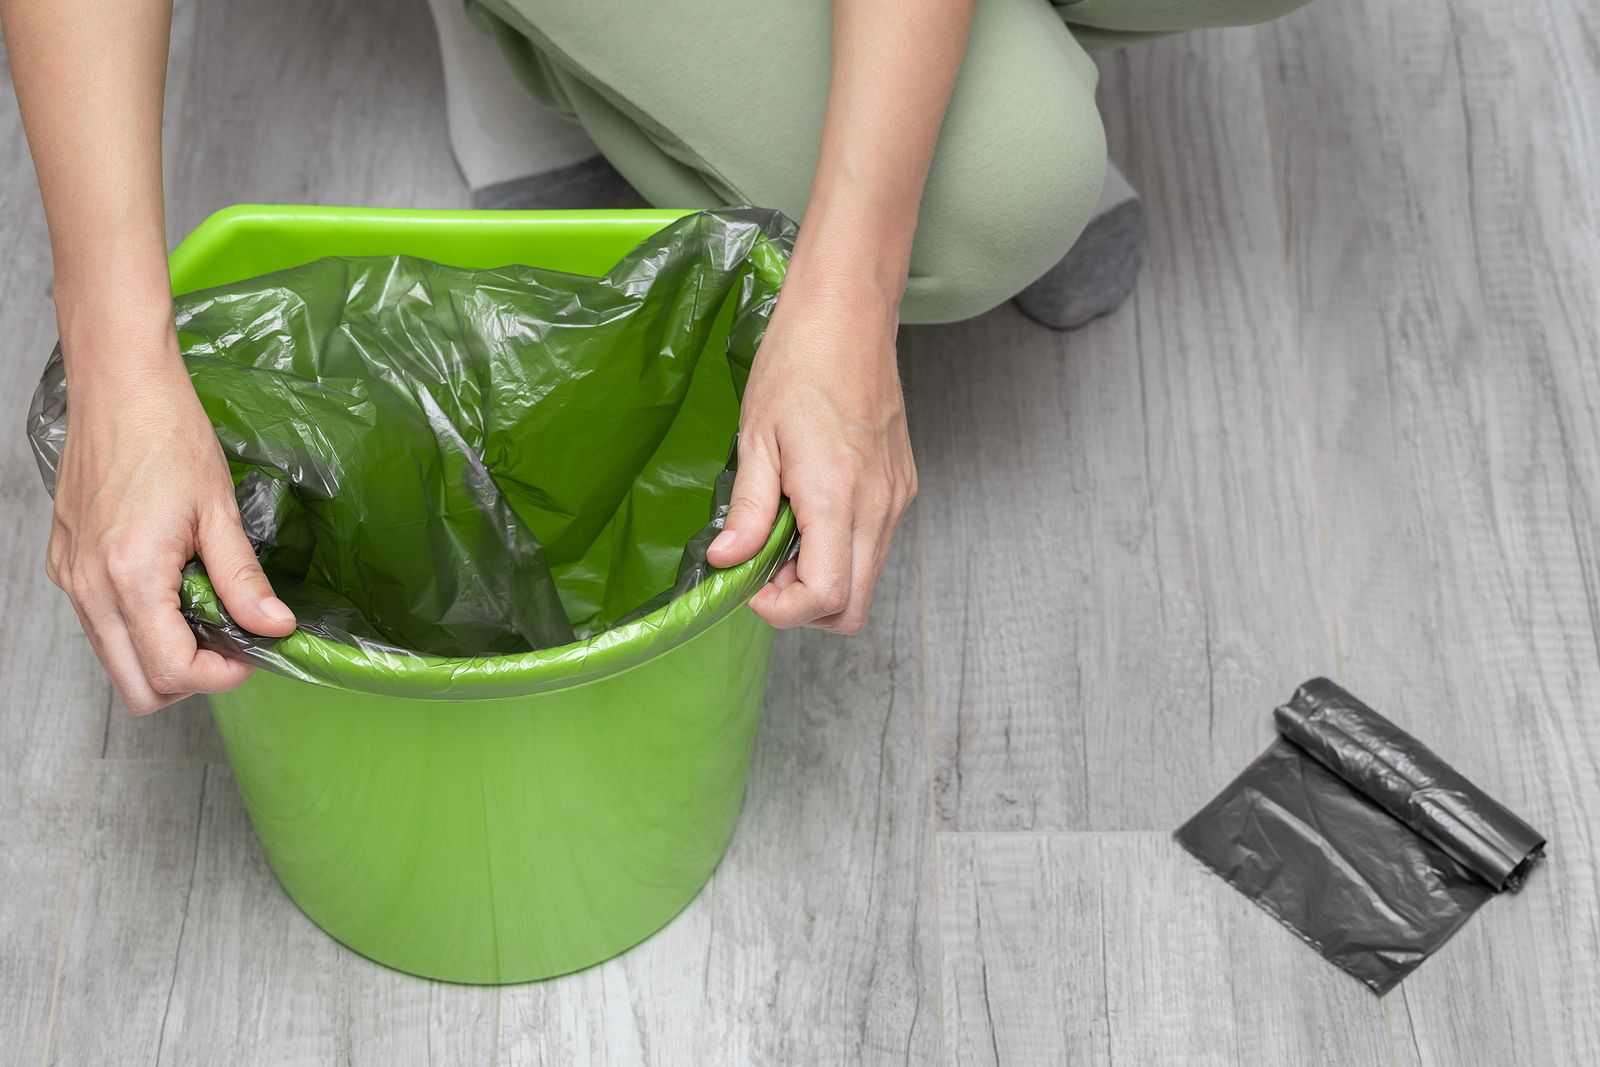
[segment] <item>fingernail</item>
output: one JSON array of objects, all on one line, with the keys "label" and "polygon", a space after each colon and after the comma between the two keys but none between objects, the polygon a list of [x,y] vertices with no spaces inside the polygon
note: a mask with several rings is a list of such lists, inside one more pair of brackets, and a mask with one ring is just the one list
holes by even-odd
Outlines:
[{"label": "fingernail", "polygon": [[737,539],[736,531],[729,529],[725,529],[709,544],[708,551],[721,551],[730,548]]},{"label": "fingernail", "polygon": [[290,608],[280,599],[276,597],[269,597],[260,602],[260,607],[264,614],[274,621],[279,622],[289,622],[294,621],[294,615]]}]

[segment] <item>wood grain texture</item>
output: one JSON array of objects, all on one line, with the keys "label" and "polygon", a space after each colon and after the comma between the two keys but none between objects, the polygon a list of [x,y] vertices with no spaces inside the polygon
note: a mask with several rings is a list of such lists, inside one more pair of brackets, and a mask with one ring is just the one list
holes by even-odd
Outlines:
[{"label": "wood grain texture", "polygon": [[210,213],[233,203],[304,203],[453,208],[468,206],[468,192],[449,152],[437,44],[427,8],[421,0],[375,4],[295,0],[267,5],[177,0],[164,130],[169,239],[175,243]]},{"label": "wood grain texture", "polygon": [[487,1063],[493,1058],[497,989],[434,983],[390,971],[340,946],[303,915],[278,885],[253,834],[241,799],[226,766],[212,765],[207,783],[182,943],[176,956],[162,1032],[160,1065],[330,1063],[386,1065],[435,1065]]},{"label": "wood grain texture", "polygon": [[1206,1065],[1269,1064],[1417,1064],[1405,1032],[1391,1032],[1383,1007],[1364,987],[1321,961],[1276,922],[1193,861],[1164,833],[970,834],[940,833],[938,845],[948,1064],[1017,1067],[1071,1064]]},{"label": "wood grain texture", "polygon": [[1316,5],[1262,35],[1294,298],[1299,308],[1319,496],[1326,502],[1328,559],[1347,686],[1409,728],[1551,837],[1551,859],[1520,898],[1486,909],[1440,957],[1406,982],[1397,997],[1425,1063],[1592,1062],[1600,1049],[1600,890],[1594,812],[1600,809],[1600,677],[1594,545],[1600,466],[1594,294],[1600,291],[1596,228],[1596,102],[1600,76],[1593,10],[1540,0],[1506,20],[1485,5],[1398,9],[1381,3]]},{"label": "wood grain texture", "polygon": [[1113,54],[1102,61],[1102,97],[1113,154],[1145,196],[1151,228],[1146,266],[1129,307],[1089,328],[1060,337],[1005,309],[958,327],[908,331],[913,423],[923,485],[929,683],[940,826],[960,830],[1170,828],[1193,810],[1270,732],[1264,713],[1306,676],[1333,669],[1301,415],[1301,385],[1282,270],[1282,246],[1253,36],[1246,32],[1188,36]]},{"label": "wood grain texture", "polygon": [[46,1063],[61,1065],[158,1062],[175,961],[182,946],[193,876],[206,765],[195,761],[97,761],[93,767],[67,934]]},{"label": "wood grain texture", "polygon": [[938,1061],[939,1011],[923,704],[920,677],[920,586],[914,553],[900,551],[885,570],[868,629],[850,640],[812,632],[780,635],[742,815],[732,846],[705,891],[665,930],[616,960],[559,981],[502,991],[500,1064],[605,1063],[614,1067],[719,1064],[924,1064]]},{"label": "wood grain texture", "polygon": [[[20,433],[0,436],[0,1060],[38,1063],[927,1063],[1562,1064],[1600,1061],[1600,721],[1600,13],[1582,0],[1427,6],[1325,0],[1271,27],[1168,39],[1102,57],[1102,101],[1113,155],[1148,199],[1150,257],[1131,306],[1067,337],[1040,330],[1007,308],[963,326],[907,330],[903,347],[924,490],[861,637],[781,636],[739,836],[708,889],[662,933],[617,961],[552,983],[497,991],[437,985],[387,971],[329,941],[288,901],[266,867],[199,701],[143,721],[106,713],[112,696],[66,603],[40,573],[49,509]],[[1521,895],[1496,900],[1397,992],[1379,1002],[1178,851],[1164,835],[1260,750],[1272,705],[1317,672],[1332,673],[1551,835],[1551,859]],[[467,196],[449,156],[434,45],[423,4],[177,2],[167,116],[169,234],[175,241],[215,208],[247,200],[463,207]],[[0,391],[15,421],[54,337],[45,231],[6,78],[0,108]]]},{"label": "wood grain texture", "polygon": [[108,719],[100,753],[103,758],[122,759],[198,759],[210,762],[226,762],[226,755],[204,697],[195,695],[170,706],[157,715],[137,717],[124,713],[120,708]]}]

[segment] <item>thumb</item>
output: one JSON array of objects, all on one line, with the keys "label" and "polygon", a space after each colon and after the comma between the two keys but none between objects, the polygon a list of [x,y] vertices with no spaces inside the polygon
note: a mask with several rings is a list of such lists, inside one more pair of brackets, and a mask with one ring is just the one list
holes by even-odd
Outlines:
[{"label": "thumb", "polygon": [[218,595],[229,614],[249,632],[269,636],[285,636],[294,630],[296,621],[292,611],[276,596],[244,533],[236,512],[211,519],[200,531],[199,555]]},{"label": "thumb", "polygon": [[707,548],[707,559],[714,567],[725,568],[742,563],[753,557],[769,537],[778,509],[781,496],[781,485],[777,464],[769,459],[765,450],[749,449],[747,456],[741,438],[741,453],[724,528]]}]

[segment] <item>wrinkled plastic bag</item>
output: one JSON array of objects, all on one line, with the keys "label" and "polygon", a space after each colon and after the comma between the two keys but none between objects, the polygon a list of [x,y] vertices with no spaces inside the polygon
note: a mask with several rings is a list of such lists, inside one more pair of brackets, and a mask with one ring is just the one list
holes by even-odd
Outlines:
[{"label": "wrinkled plastic bag", "polygon": [[[472,271],[405,256],[331,258],[175,298],[175,320],[190,376],[228,457],[244,527],[277,593],[296,612],[300,630],[282,641],[251,634],[232,622],[192,562],[181,593],[185,613],[201,644],[304,680],[380,692],[457,697],[449,677],[473,675],[474,693],[521,692],[582,678],[596,650],[623,644],[618,628],[648,618],[659,635],[652,652],[689,638],[721,617],[693,594],[711,571],[703,555],[726,513],[737,402],[777,297],[795,230],[776,212],[735,209],[690,215],[658,231],[599,279],[521,265]],[[27,430],[51,492],[67,430],[65,373],[58,345],[34,396]],[[719,324],[728,323],[726,367],[702,367],[702,355]],[[747,577],[735,604],[754,594],[782,558]],[[506,656],[503,685],[482,682]],[[417,674],[446,680],[419,694]],[[517,661],[515,654],[551,649],[561,654]],[[537,682],[518,679],[534,661],[542,665]],[[612,652],[603,667],[620,670],[627,658]]]},{"label": "wrinkled plastic bag", "polygon": [[1502,890],[1517,891],[1544,853],[1545,838],[1404,731],[1331,681],[1319,678],[1306,683],[1273,716],[1282,737],[1175,834],[1181,845],[1324,956],[1380,994],[1388,991],[1444,944],[1477,909]]}]

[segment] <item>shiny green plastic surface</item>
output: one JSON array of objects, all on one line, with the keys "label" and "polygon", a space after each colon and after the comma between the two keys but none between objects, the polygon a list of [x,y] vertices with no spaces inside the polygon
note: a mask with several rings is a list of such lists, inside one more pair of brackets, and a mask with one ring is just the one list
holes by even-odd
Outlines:
[{"label": "shiny green plastic surface", "polygon": [[359,953],[407,972],[456,982],[501,983],[540,979],[580,969],[622,952],[664,925],[694,897],[719,861],[736,823],[766,676],[773,631],[747,612],[738,612],[661,656],[600,681],[530,696],[448,703],[346,692],[260,671],[241,689],[209,698],[240,789],[272,867],[291,898],[321,927]]},{"label": "shiny green plastic surface", "polygon": [[[785,508],[756,559],[724,571],[708,566],[704,551],[722,527],[735,475],[731,446],[739,397],[779,293],[795,228],[777,212],[737,208],[688,214],[642,239],[600,277],[526,264],[466,268],[406,254],[330,256],[177,295],[173,312],[188,371],[230,466],[243,527],[275,589],[300,621],[287,639],[253,635],[225,614],[197,562],[186,568],[182,608],[202,645],[289,676],[368,693],[451,699],[517,695],[571,684],[620,670],[706,629],[755,593],[793,546],[794,525]],[[28,413],[29,437],[46,484],[53,488],[69,425],[65,364],[59,346],[47,363]]]},{"label": "shiny green plastic surface", "polygon": [[[713,574],[665,609],[610,630],[603,645],[575,656],[559,647],[501,657],[420,657],[392,675],[382,692],[354,692],[260,671],[242,688],[210,699],[239,786],[272,867],[296,903],[323,928],[363,955],[405,971],[456,982],[522,982],[580,969],[624,950],[667,923],[702,887],[728,843],[739,809],[770,656],[771,630],[738,604],[753,591],[751,576],[772,565],[792,541],[793,521],[786,509],[767,547],[746,567]],[[517,263],[597,276],[679,214],[654,212],[472,213],[238,206],[207,219],[171,256],[175,292],[211,287],[325,256],[410,255],[470,269]],[[736,401],[723,390],[690,390],[705,447],[724,449],[738,419]],[[686,599],[719,620],[704,629],[684,623]],[[204,605],[209,592],[201,580],[186,588],[186,602]],[[708,338],[707,351],[722,351],[726,321]]]}]

